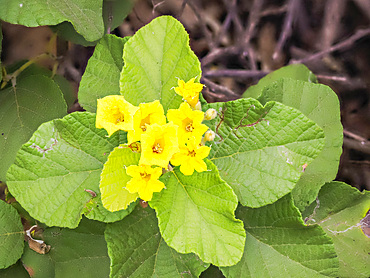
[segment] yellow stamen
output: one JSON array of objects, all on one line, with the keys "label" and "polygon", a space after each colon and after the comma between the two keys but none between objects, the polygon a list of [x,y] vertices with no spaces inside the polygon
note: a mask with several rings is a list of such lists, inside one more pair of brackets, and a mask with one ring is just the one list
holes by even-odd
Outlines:
[{"label": "yellow stamen", "polygon": [[163,152],[163,147],[162,149],[159,143],[156,143],[152,148],[153,152],[157,153],[159,154]]},{"label": "yellow stamen", "polygon": [[189,123],[185,128],[186,131],[188,132],[192,132],[193,131],[193,127],[192,123]]},{"label": "yellow stamen", "polygon": [[147,174],[146,172],[141,172],[140,175],[142,178],[143,179],[147,182],[150,180],[151,176],[151,174]]},{"label": "yellow stamen", "polygon": [[192,157],[195,157],[196,155],[195,151],[193,149],[192,151],[188,151],[188,155]]},{"label": "yellow stamen", "polygon": [[148,116],[141,120],[140,127],[144,133],[146,130],[148,125],[150,125],[150,115],[148,115]]},{"label": "yellow stamen", "polygon": [[116,121],[117,123],[124,122],[124,115],[123,114],[119,114],[117,118],[116,117]]}]

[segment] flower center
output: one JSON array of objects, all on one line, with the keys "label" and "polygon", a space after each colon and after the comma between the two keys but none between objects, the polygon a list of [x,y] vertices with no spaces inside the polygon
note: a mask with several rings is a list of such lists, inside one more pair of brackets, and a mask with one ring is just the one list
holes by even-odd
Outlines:
[{"label": "flower center", "polygon": [[196,155],[195,151],[193,149],[192,151],[188,151],[188,156],[195,157]]},{"label": "flower center", "polygon": [[146,172],[141,172],[140,175],[143,180],[147,182],[150,180],[151,176],[151,174],[147,174]]},{"label": "flower center", "polygon": [[185,130],[188,132],[192,132],[194,128],[192,124],[193,123],[188,123],[190,124],[186,125]]},{"label": "flower center", "polygon": [[124,122],[124,114],[119,113],[116,117],[116,123]]},{"label": "flower center", "polygon": [[153,152],[156,153],[161,154],[163,151],[163,149],[159,143],[156,143],[152,148]]},{"label": "flower center", "polygon": [[140,125],[140,127],[144,133],[146,130],[148,125],[150,125],[150,115],[148,115],[148,116],[141,120]]}]

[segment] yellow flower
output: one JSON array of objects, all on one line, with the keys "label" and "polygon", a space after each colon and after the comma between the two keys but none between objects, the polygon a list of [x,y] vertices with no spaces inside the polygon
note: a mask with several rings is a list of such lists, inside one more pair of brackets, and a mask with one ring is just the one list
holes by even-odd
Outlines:
[{"label": "yellow flower", "polygon": [[196,110],[192,110],[187,103],[183,102],[178,109],[169,109],[167,113],[167,119],[172,122],[179,127],[178,133],[178,137],[180,142],[186,142],[188,138],[194,137],[198,140],[200,140],[203,134],[208,130],[207,126],[201,123],[204,118],[204,112]]},{"label": "yellow flower", "polygon": [[139,164],[152,165],[157,165],[162,167],[167,168],[169,161],[174,154],[179,151],[178,143],[177,132],[178,127],[172,123],[168,123],[161,126],[155,123],[147,127],[146,132],[142,134],[141,139],[141,145],[142,151],[140,159]]},{"label": "yellow flower", "polygon": [[97,128],[104,128],[108,133],[108,137],[118,130],[123,130],[127,131],[133,129],[133,116],[138,108],[134,106],[125,100],[123,96],[119,95],[110,95],[97,100],[97,104],[96,125]]},{"label": "yellow flower", "polygon": [[195,107],[198,102],[199,98],[199,94],[202,90],[204,85],[200,83],[194,83],[195,79],[194,77],[187,82],[186,83],[182,80],[178,79],[178,87],[174,88],[176,93],[180,95],[193,107]]},{"label": "yellow flower", "polygon": [[206,163],[202,160],[207,157],[210,151],[210,147],[205,146],[201,146],[197,140],[193,138],[188,141],[186,146],[180,146],[180,152],[175,154],[171,160],[171,164],[175,166],[180,166],[180,171],[185,175],[192,175],[195,169],[198,172],[202,172],[207,170]]},{"label": "yellow flower", "polygon": [[154,123],[161,125],[166,124],[166,119],[164,115],[164,111],[162,106],[158,100],[150,103],[143,103],[139,104],[139,108],[134,115],[133,131],[128,131],[128,142],[129,144],[133,142],[141,140],[141,136],[146,130],[148,126]]},{"label": "yellow flower", "polygon": [[135,166],[137,165],[132,165],[126,168],[126,173],[133,178],[126,184],[126,189],[131,193],[137,193],[142,200],[146,201],[150,201],[152,198],[153,192],[159,192],[165,187],[164,183],[157,179],[162,175],[162,168],[157,167],[153,168],[151,166],[143,165]]}]

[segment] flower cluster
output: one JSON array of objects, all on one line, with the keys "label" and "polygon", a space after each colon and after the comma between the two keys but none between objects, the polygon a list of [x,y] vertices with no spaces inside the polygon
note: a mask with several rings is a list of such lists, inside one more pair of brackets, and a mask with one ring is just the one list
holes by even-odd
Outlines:
[{"label": "flower cluster", "polygon": [[205,119],[211,119],[208,114],[194,108],[199,107],[199,94],[204,85],[194,82],[195,77],[185,83],[182,79],[178,81],[178,87],[174,88],[176,93],[182,96],[185,101],[176,109],[169,109],[165,117],[163,106],[158,100],[148,103],[141,103],[137,108],[125,100],[123,96],[117,95],[111,95],[98,100],[97,106],[96,127],[106,129],[109,136],[119,130],[127,131],[128,146],[137,146],[136,142],[140,142],[140,149],[141,153],[138,165],[132,165],[126,168],[126,173],[133,178],[127,183],[125,188],[131,193],[137,193],[142,200],[147,201],[152,199],[153,192],[160,192],[165,186],[159,179],[163,171],[169,170],[169,165],[180,166],[180,171],[185,175],[192,175],[195,171],[200,172],[208,170],[204,161],[211,149],[203,143],[213,137],[208,135],[203,138],[204,134],[213,133],[201,122]]}]

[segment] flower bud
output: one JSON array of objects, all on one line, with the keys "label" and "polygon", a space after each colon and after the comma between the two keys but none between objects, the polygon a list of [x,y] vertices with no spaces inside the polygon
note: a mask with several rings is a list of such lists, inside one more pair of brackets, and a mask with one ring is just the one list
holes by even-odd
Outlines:
[{"label": "flower bud", "polygon": [[211,130],[209,130],[205,133],[204,137],[204,141],[213,141],[215,138],[215,132]]},{"label": "flower bud", "polygon": [[194,107],[194,110],[198,110],[201,111],[202,110],[201,106],[201,102],[199,100]]},{"label": "flower bud", "polygon": [[214,119],[217,115],[217,111],[216,110],[211,108],[212,109],[208,109],[205,113],[204,119],[206,120],[210,120]]}]

